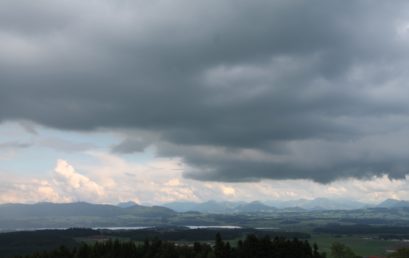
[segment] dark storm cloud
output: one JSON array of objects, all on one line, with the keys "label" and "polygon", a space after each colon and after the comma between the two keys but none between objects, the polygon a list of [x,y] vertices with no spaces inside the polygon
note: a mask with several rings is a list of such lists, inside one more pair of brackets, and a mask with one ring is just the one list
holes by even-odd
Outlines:
[{"label": "dark storm cloud", "polygon": [[195,2],[191,1],[63,1],[57,5],[55,1],[43,0],[34,4],[29,1],[2,1],[0,6],[0,40],[0,120],[26,120],[61,129],[76,130],[94,130],[100,128],[144,132],[156,135],[152,144],[131,132],[125,141],[112,149],[118,152],[142,151],[148,145],[155,144],[160,155],[181,156],[192,168],[186,175],[196,179],[234,181],[257,180],[261,178],[307,178],[325,182],[344,177],[361,177],[385,173],[393,177],[401,177],[408,173],[405,148],[382,148],[390,142],[405,142],[409,135],[407,74],[408,60],[408,15],[403,11],[409,6],[403,1],[375,3],[371,1],[212,1]]},{"label": "dark storm cloud", "polygon": [[129,138],[116,145],[112,147],[112,151],[120,153],[125,153],[142,152],[145,150],[148,145],[145,141],[138,139]]}]

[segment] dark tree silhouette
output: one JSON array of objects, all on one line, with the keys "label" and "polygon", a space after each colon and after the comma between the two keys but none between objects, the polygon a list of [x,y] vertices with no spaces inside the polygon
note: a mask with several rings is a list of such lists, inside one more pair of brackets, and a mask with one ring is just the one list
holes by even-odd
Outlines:
[{"label": "dark tree silhouette", "polygon": [[312,248],[308,241],[301,241],[297,239],[290,240],[276,237],[272,241],[268,236],[262,237],[258,237],[255,235],[249,235],[243,240],[238,241],[237,247],[232,247],[229,242],[223,241],[221,235],[218,233],[213,247],[207,244],[196,242],[192,245],[176,245],[175,243],[163,241],[159,239],[146,240],[141,245],[131,241],[124,241],[112,240],[97,242],[92,245],[83,243],[79,247],[69,248],[62,246],[52,251],[32,254],[23,258],[49,258],[53,257],[66,258],[115,258],[119,257],[130,258],[209,258],[294,258],[325,258],[325,254],[320,254],[316,243]]}]

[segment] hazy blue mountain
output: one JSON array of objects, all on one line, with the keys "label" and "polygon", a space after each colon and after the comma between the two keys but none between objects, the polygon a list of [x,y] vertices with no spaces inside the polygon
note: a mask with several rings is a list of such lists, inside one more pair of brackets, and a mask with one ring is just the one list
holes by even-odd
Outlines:
[{"label": "hazy blue mountain", "polygon": [[75,203],[47,203],[25,204],[6,204],[0,205],[0,231],[14,230],[17,229],[50,228],[87,227],[125,227],[159,225],[167,224],[172,219],[177,217],[178,213],[168,208],[157,206],[147,207],[149,206],[135,205],[127,208],[123,208],[113,205],[93,204],[82,202]]},{"label": "hazy blue mountain", "polygon": [[409,201],[400,200],[392,199],[387,199],[376,206],[376,207],[381,208],[390,208],[388,209],[394,208],[398,208],[409,207]]},{"label": "hazy blue mountain", "polygon": [[135,215],[145,217],[162,217],[162,216],[166,217],[171,216],[176,214],[177,213],[173,210],[169,208],[160,206],[150,206],[152,207],[139,205],[134,205],[125,209],[127,214]]},{"label": "hazy blue mountain", "polygon": [[170,208],[176,211],[181,212],[193,211],[205,213],[225,213],[229,214],[234,213],[245,213],[268,212],[273,212],[277,210],[276,208],[270,206],[263,203],[259,201],[249,202],[250,203],[242,202],[219,202],[213,200],[201,203],[189,202],[175,202],[163,204],[163,206]]},{"label": "hazy blue mountain", "polygon": [[149,216],[153,214],[160,215],[168,215],[176,212],[168,208],[155,206],[151,207],[136,205],[126,208],[121,208],[113,205],[93,204],[83,202],[69,203],[45,203],[27,204],[6,204],[0,205],[0,218],[11,218],[15,219],[20,217],[24,218],[29,217],[76,217],[80,216],[95,217],[112,217],[128,215],[145,215]]},{"label": "hazy blue mountain", "polygon": [[237,206],[243,203],[227,202],[219,202],[211,200],[203,203],[201,203],[197,206],[195,211],[197,211],[205,213],[232,213]]},{"label": "hazy blue mountain", "polygon": [[278,200],[266,201],[266,204],[271,206],[276,207],[280,209],[287,208],[302,207],[310,200],[304,199],[296,199],[298,200],[280,201]]},{"label": "hazy blue mountain", "polygon": [[312,200],[302,199],[287,201],[270,201],[266,204],[279,208],[284,209],[298,207],[305,210],[348,210],[365,208],[370,206],[370,205],[356,201],[347,199],[337,199],[321,198],[317,198]]},{"label": "hazy blue mountain", "polygon": [[3,217],[11,218],[24,217],[33,216],[31,217],[58,216],[115,216],[121,214],[121,208],[112,205],[92,204],[83,202],[69,203],[52,203],[42,202],[44,203],[28,204],[6,204],[0,205],[0,218]]},{"label": "hazy blue mountain", "polygon": [[206,213],[243,213],[266,212],[279,212],[283,211],[287,212],[301,212],[307,210],[349,210],[365,208],[369,207],[370,205],[352,200],[344,199],[317,198],[312,200],[302,199],[287,201],[267,201],[264,203],[259,201],[249,202],[225,202],[209,201],[201,203],[191,202],[175,202],[162,204],[167,207],[179,212],[196,211]]},{"label": "hazy blue mountain", "polygon": [[298,207],[287,207],[285,208],[281,208],[280,211],[283,212],[290,212],[294,213],[299,212],[304,212],[308,210]]},{"label": "hazy blue mountain", "polygon": [[252,202],[243,204],[238,204],[240,205],[236,206],[235,211],[239,213],[253,213],[272,212],[277,211],[277,208],[269,206],[263,203],[258,201],[256,201]]},{"label": "hazy blue mountain", "polygon": [[174,202],[171,202],[162,204],[162,206],[169,208],[178,212],[179,212],[198,211],[198,207],[200,204],[201,203],[193,202],[187,202],[178,201]]},{"label": "hazy blue mountain", "polygon": [[236,212],[236,208],[239,206],[247,203],[241,202],[219,202],[212,200],[201,203],[189,202],[174,202],[162,204],[162,206],[166,207],[179,212],[195,211],[205,213],[232,213]]},{"label": "hazy blue mountain", "polygon": [[305,203],[305,205],[301,207],[306,209],[323,210],[347,210],[358,209],[363,208],[368,206],[369,205],[363,203],[351,200],[343,199],[333,199],[321,198],[317,198]]},{"label": "hazy blue mountain", "polygon": [[128,208],[133,206],[138,205],[138,204],[132,201],[128,201],[126,202],[122,202],[117,204],[116,206],[120,207],[121,208]]}]

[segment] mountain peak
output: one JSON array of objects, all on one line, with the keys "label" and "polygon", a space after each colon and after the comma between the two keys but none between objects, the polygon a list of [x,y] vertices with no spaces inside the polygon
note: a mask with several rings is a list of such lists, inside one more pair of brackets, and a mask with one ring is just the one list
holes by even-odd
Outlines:
[{"label": "mountain peak", "polygon": [[133,206],[137,206],[138,204],[136,202],[130,201],[126,201],[128,202],[121,202],[116,205],[117,207],[124,208],[128,208]]},{"label": "mountain peak", "polygon": [[377,205],[377,207],[382,208],[394,208],[409,207],[409,201],[394,199],[393,199],[389,198],[391,199],[387,199]]}]

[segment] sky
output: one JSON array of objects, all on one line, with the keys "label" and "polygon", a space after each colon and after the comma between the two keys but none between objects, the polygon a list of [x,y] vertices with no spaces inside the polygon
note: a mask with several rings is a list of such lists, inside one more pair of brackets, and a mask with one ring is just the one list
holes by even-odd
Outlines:
[{"label": "sky", "polygon": [[115,203],[129,200],[144,204],[156,204],[175,201],[204,201],[208,200],[233,201],[313,199],[319,197],[351,199],[373,203],[389,198],[409,200],[409,7],[409,2],[401,0],[376,2],[368,0],[349,1],[225,0],[194,1],[190,0],[37,0],[2,0],[0,4],[0,203],[16,202],[29,203],[44,201],[57,202],[85,201],[103,203]]}]

